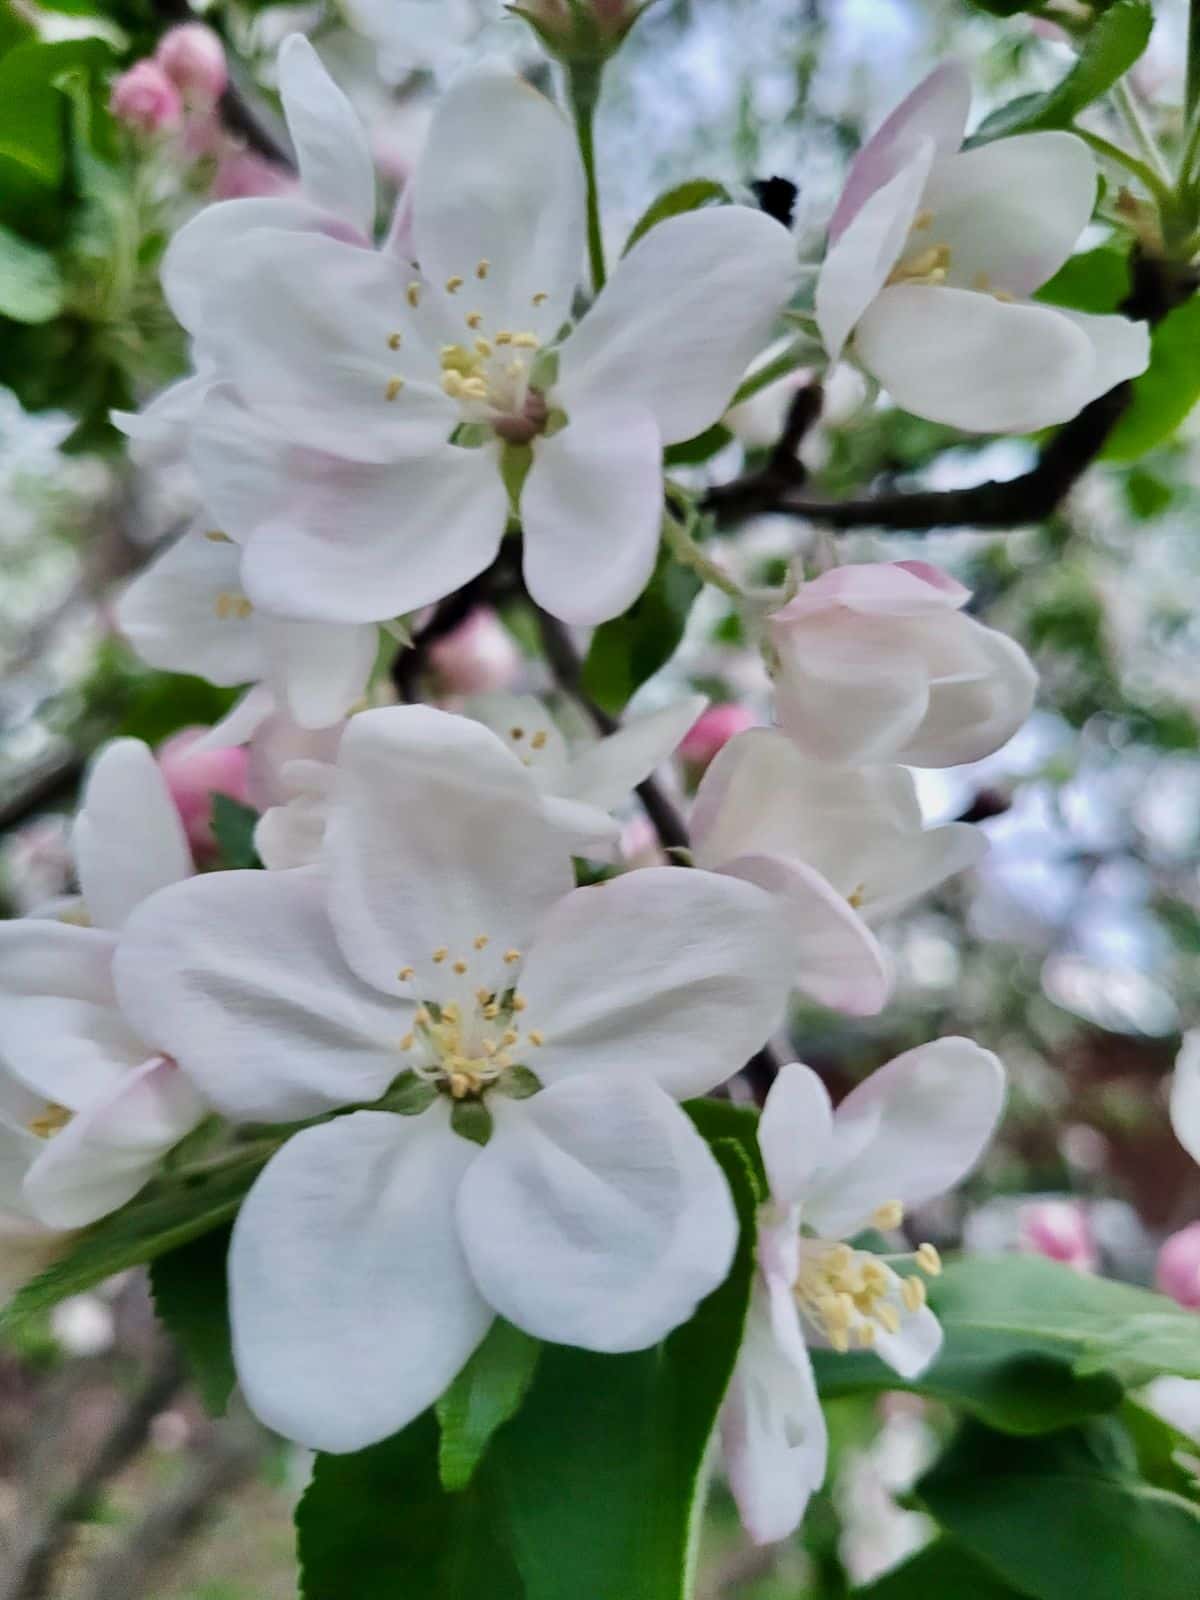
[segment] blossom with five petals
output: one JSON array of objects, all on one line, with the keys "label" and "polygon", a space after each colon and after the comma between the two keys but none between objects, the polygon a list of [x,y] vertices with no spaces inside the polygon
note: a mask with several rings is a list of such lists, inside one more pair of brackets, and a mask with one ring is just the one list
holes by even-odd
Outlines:
[{"label": "blossom with five petals", "polygon": [[362,713],[347,725],[319,868],[207,875],[163,891],[130,920],[116,962],[118,991],[132,1018],[168,1045],[221,1112],[238,1121],[288,1121],[368,1105],[295,1134],[270,1161],[239,1213],[230,1259],[232,1329],[239,1374],[250,1404],[277,1431],[321,1449],[354,1450],[395,1432],[439,1396],[499,1314],[538,1337],[612,1352],[646,1347],[686,1318],[727,1272],[737,1232],[729,1194],[709,1150],[674,1101],[713,1088],[759,1047],[782,1015],[790,974],[770,897],[743,882],[698,871],[650,869],[577,891],[562,839],[547,827],[536,782],[489,731],[467,719],[416,706]]},{"label": "blossom with five petals", "polygon": [[847,347],[901,407],[919,416],[974,432],[1026,432],[1069,420],[1093,399],[1146,369],[1149,358],[1148,329],[1121,316],[1086,314],[1036,302],[1029,297],[1063,266],[1092,217],[1097,183],[1094,158],[1079,137],[1062,131],[1036,131],[961,150],[971,91],[965,67],[950,61],[939,67],[896,109],[856,158],[830,226],[830,243],[817,284],[814,306],[821,335],[833,360]]},{"label": "blossom with five petals", "polygon": [[944,1038],[899,1056],[852,1091],[834,1113],[818,1075],[799,1063],[784,1067],[770,1090],[757,1131],[771,1192],[758,1224],[758,1267],[743,1344],[720,1421],[729,1480],[746,1530],[760,1543],[783,1538],[797,1526],[826,1469],[826,1431],[806,1346],[872,1349],[905,1379],[919,1375],[938,1355],[942,1328],[926,1305],[922,1277],[941,1270],[936,1251],[926,1244],[910,1255],[882,1258],[842,1242],[871,1226],[888,1231],[900,1225],[906,1208],[925,1203],[957,1184],[977,1162],[999,1120],[1004,1098],[1004,1072],[996,1057],[963,1038]]}]

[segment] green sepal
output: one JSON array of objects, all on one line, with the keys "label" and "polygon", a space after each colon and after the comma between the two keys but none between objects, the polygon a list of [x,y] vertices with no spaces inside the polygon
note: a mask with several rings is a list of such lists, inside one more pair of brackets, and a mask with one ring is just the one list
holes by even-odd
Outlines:
[{"label": "green sepal", "polygon": [[399,1075],[388,1091],[384,1101],[384,1108],[402,1116],[416,1116],[427,1110],[437,1097],[438,1089],[434,1083],[421,1077],[410,1068]]},{"label": "green sepal", "polygon": [[482,1099],[463,1099],[453,1101],[450,1118],[451,1129],[460,1136],[484,1147],[490,1140],[493,1129],[493,1119],[491,1111]]},{"label": "green sepal", "polygon": [[497,1092],[514,1099],[521,1100],[533,1096],[543,1088],[542,1082],[529,1067],[518,1064],[505,1071],[495,1086]]}]

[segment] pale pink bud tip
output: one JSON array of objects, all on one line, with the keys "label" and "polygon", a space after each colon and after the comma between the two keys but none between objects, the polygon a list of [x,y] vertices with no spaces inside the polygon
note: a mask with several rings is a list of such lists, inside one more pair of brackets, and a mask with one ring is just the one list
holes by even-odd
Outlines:
[{"label": "pale pink bud tip", "polygon": [[1200,1309],[1200,1221],[1189,1225],[1168,1237],[1160,1249],[1156,1272],[1156,1286],[1184,1307]]},{"label": "pale pink bud tip", "polygon": [[1026,1252],[1039,1254],[1083,1272],[1094,1271],[1099,1263],[1090,1224],[1085,1209],[1074,1201],[1047,1200],[1024,1206],[1019,1215],[1019,1246]]},{"label": "pale pink bud tip", "polygon": [[513,683],[521,667],[521,655],[516,643],[494,612],[487,608],[478,608],[460,626],[432,645],[429,656],[440,686],[447,694],[474,694],[505,689]]},{"label": "pale pink bud tip", "polygon": [[730,702],[712,706],[704,711],[681,741],[678,754],[687,764],[700,768],[706,768],[729,740],[755,725],[755,719],[750,711],[738,704]]},{"label": "pale pink bud tip", "polygon": [[216,33],[202,22],[181,24],[169,30],[160,41],[155,56],[157,63],[186,99],[195,104],[213,104],[220,98],[227,86],[228,76],[224,46]]},{"label": "pale pink bud tip", "polygon": [[195,750],[194,746],[209,730],[203,727],[191,727],[181,730],[163,743],[156,752],[159,765],[194,852],[199,858],[212,853],[215,843],[211,825],[212,795],[221,794],[244,804],[248,801],[248,770],[249,752],[243,747]]},{"label": "pale pink bud tip", "polygon": [[118,120],[144,133],[166,131],[177,128],[182,118],[183,106],[178,89],[159,64],[147,58],[137,62],[113,82],[110,97],[110,110]]}]

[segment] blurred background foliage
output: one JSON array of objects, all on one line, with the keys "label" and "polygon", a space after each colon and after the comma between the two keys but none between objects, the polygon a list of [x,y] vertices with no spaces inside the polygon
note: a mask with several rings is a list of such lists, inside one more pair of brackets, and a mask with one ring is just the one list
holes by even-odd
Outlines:
[{"label": "blurred background foliage", "polygon": [[[944,566],[975,591],[975,612],[1024,643],[1042,673],[1038,712],[1012,745],[978,767],[921,775],[928,817],[979,820],[993,847],[981,868],[923,903],[888,932],[900,975],[894,1002],[870,1023],[804,1011],[793,1022],[797,1049],[839,1091],[901,1049],[944,1032],[966,1032],[1004,1057],[1014,1083],[1005,1135],[966,1191],[921,1224],[940,1243],[1015,1247],[1022,1201],[1035,1194],[1070,1196],[1086,1207],[1105,1271],[1146,1283],[1163,1234],[1200,1214],[1200,1176],[1169,1135],[1163,1089],[1182,1029],[1200,1016],[1200,514],[1200,300],[1164,323],[1154,370],[1101,462],[1050,521],[997,535],[965,528],[924,536],[840,535],[842,559],[921,556]],[[89,752],[117,732],[153,741],[221,716],[231,694],[143,668],[110,630],[116,587],[188,519],[191,489],[180,469],[130,455],[107,413],[139,404],[186,367],[186,349],[158,290],[157,268],[170,233],[227,180],[213,151],[133,134],[108,111],[109,82],[188,12],[175,0],[4,0],[0,15],[0,888],[7,914],[20,914],[65,886],[67,818]],[[951,50],[971,62],[985,112],[1058,82],[1071,58],[1010,5],[912,0],[658,0],[613,66],[600,122],[601,180],[615,242],[663,187],[703,175],[741,194],[752,181],[778,175],[798,184],[796,231],[814,255],[847,161],[868,128],[932,62]],[[0,1519],[18,1552],[53,1496],[60,1462],[99,1449],[141,1396],[135,1439],[86,1507],[82,1531],[56,1559],[48,1595],[154,1594],[162,1600],[268,1600],[294,1592],[289,1509],[305,1465],[241,1419],[216,1434],[167,1366],[148,1401],[144,1386],[165,1360],[137,1277],[65,1305],[0,1359]],[[248,114],[268,145],[280,132],[270,66],[277,41],[297,25],[309,31],[370,126],[387,211],[418,150],[436,80],[468,52],[498,49],[545,73],[524,32],[485,0],[431,0],[406,28],[369,0],[261,6],[217,2],[204,14],[230,47],[236,91],[230,125]],[[946,1429],[935,1407],[854,1399],[831,1405],[836,1470],[794,1547],[749,1552],[721,1489],[715,1496],[700,1592],[705,1600],[793,1600],[847,1594],[925,1538],[923,1518],[900,1503]],[[1022,471],[1035,452],[1030,441],[970,441],[890,409],[847,374],[830,385],[825,416],[803,451],[817,491],[836,496],[880,484],[947,488]],[[683,583],[650,612],[651,656],[677,622],[684,642],[646,695],[693,683],[766,714],[766,679],[721,596]],[[1163,0],[1136,81],[1168,143],[1181,134],[1183,8]],[[1128,267],[1115,235],[1102,229],[1047,293],[1075,306],[1107,310],[1123,296]],[[761,518],[739,530],[737,560],[770,577],[792,556],[824,560],[827,536],[785,518]],[[115,1589],[103,1563],[146,1541],[147,1506],[176,1510],[168,1558]],[[743,418],[698,480],[729,475],[771,440],[770,394],[759,417]],[[617,703],[640,676],[619,644],[592,672]]]}]

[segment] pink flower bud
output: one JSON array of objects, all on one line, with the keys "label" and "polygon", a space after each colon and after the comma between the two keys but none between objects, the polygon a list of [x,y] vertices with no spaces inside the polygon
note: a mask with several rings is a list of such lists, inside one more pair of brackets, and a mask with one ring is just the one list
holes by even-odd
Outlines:
[{"label": "pink flower bud", "polygon": [[248,801],[248,752],[243,746],[195,751],[194,746],[209,730],[203,727],[190,727],[181,730],[163,743],[156,752],[159,765],[197,860],[212,854],[215,844],[211,823],[212,795],[219,793],[244,804]]},{"label": "pink flower bud", "polygon": [[1098,1258],[1090,1224],[1084,1207],[1074,1201],[1058,1200],[1044,1200],[1022,1207],[1018,1217],[1018,1245],[1023,1251],[1039,1254],[1083,1272],[1095,1271],[1098,1265]]},{"label": "pink flower bud", "polygon": [[220,157],[210,190],[212,200],[276,196],[293,192],[298,186],[294,177],[285,169],[251,151],[234,147]]},{"label": "pink flower bud", "polygon": [[1186,1308],[1200,1309],[1200,1221],[1189,1225],[1169,1236],[1160,1248],[1156,1272],[1156,1286]]},{"label": "pink flower bud", "polygon": [[183,109],[182,102],[178,89],[159,64],[149,57],[137,62],[113,81],[109,103],[111,112],[118,120],[139,131],[147,134],[172,130],[180,125]]},{"label": "pink flower bud", "polygon": [[203,23],[184,23],[171,29],[162,37],[155,53],[155,60],[188,102],[194,105],[211,105],[219,99],[227,87],[228,75],[224,48],[221,40],[214,31]]},{"label": "pink flower bud", "polygon": [[459,627],[432,645],[428,656],[443,691],[450,694],[473,694],[505,689],[514,682],[521,665],[520,650],[492,609],[481,607],[470,614]]},{"label": "pink flower bud", "polygon": [[703,712],[682,740],[678,748],[679,757],[690,767],[703,771],[731,738],[755,725],[755,719],[750,711],[736,703],[730,702],[711,706]]}]

